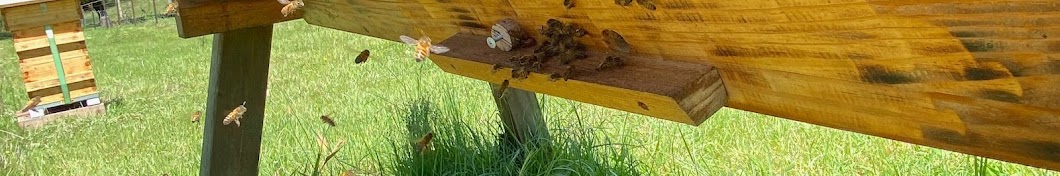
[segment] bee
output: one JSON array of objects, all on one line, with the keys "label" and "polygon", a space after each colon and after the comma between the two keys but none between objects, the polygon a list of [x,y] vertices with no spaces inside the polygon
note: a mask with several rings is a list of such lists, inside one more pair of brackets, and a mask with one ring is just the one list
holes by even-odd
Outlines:
[{"label": "bee", "polygon": [[656,10],[656,6],[654,4],[653,0],[637,0],[636,2],[647,9],[652,10]]},{"label": "bee", "polygon": [[353,170],[348,170],[344,171],[341,175],[342,176],[354,176],[354,175],[352,171]]},{"label": "bee", "polygon": [[500,92],[498,97],[504,97],[506,93],[506,91],[509,85],[509,80],[504,80],[500,86],[499,85],[498,89]]},{"label": "bee", "polygon": [[429,132],[420,138],[416,144],[416,148],[419,153],[422,154],[429,148],[430,141],[434,138],[434,134],[433,132]]},{"label": "bee", "polygon": [[240,122],[239,120],[244,114],[246,112],[245,101],[240,105],[235,108],[225,117],[223,121],[223,125],[228,125],[233,122],[235,122],[236,126],[240,126]]},{"label": "bee", "polygon": [[631,4],[633,0],[615,0],[615,4],[622,6],[630,6],[630,4]]},{"label": "bee", "polygon": [[565,77],[563,76],[559,73],[554,73],[549,76],[549,81],[554,82],[558,81],[559,79]]},{"label": "bee", "polygon": [[645,103],[641,102],[638,101],[638,106],[645,110],[649,110],[647,105]]},{"label": "bee", "polygon": [[608,56],[596,69],[597,71],[601,71],[608,68],[617,67],[624,65],[624,61],[620,57],[614,56]]},{"label": "bee", "polygon": [[23,108],[17,112],[22,113],[28,111],[37,106],[41,102],[41,98],[40,96],[36,96],[27,101]]},{"label": "bee", "polygon": [[574,66],[567,66],[563,73],[562,73],[564,81],[568,80],[573,77],[575,73],[574,70]]},{"label": "bee", "polygon": [[491,71],[491,74],[495,74],[497,72],[501,69],[502,69],[502,66],[499,64],[494,64]]},{"label": "bee", "polygon": [[334,120],[327,115],[323,115],[319,117],[323,122],[333,127],[337,125],[336,124]]},{"label": "bee", "polygon": [[280,4],[284,4],[285,5],[281,10],[281,15],[282,13],[284,17],[290,16],[289,15],[294,13],[300,8],[304,6],[304,4],[302,0],[277,0]]},{"label": "bee", "polygon": [[602,30],[604,41],[611,50],[624,56],[628,55],[632,51],[629,45],[624,39],[621,35],[614,31],[609,29]]},{"label": "bee", "polygon": [[430,38],[425,35],[418,40],[411,37],[405,35],[401,35],[400,38],[403,42],[410,45],[414,45],[416,48],[415,58],[418,63],[426,59],[431,53],[438,54],[444,53],[450,50],[448,47],[437,45],[432,45]]},{"label": "bee", "polygon": [[564,0],[564,6],[566,9],[570,9],[574,7],[575,6],[574,1],[575,0]]},{"label": "bee", "polygon": [[196,111],[192,113],[191,121],[192,123],[196,123],[200,120],[201,116],[201,111]]},{"label": "bee", "polygon": [[165,13],[166,14],[176,14],[177,12],[178,5],[178,1],[172,1],[174,2],[169,3],[166,8]]},{"label": "bee", "polygon": [[512,72],[512,78],[519,79],[524,79],[528,78],[529,74],[529,70],[524,67],[518,67],[520,68],[513,69]]},{"label": "bee", "polygon": [[367,59],[369,58],[370,52],[369,50],[364,50],[356,57],[355,62],[355,64],[360,64],[366,62]]}]

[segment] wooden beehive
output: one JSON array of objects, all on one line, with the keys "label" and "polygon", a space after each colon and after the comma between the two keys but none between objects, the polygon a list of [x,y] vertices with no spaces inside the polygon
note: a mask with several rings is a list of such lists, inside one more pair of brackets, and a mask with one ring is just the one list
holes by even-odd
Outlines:
[{"label": "wooden beehive", "polygon": [[28,97],[40,97],[41,101],[39,105],[32,109],[36,112],[41,112],[37,116],[44,115],[47,108],[77,103],[88,105],[98,104],[98,94],[84,37],[81,20],[82,14],[77,0],[14,0],[0,3],[0,12],[4,17],[3,22],[6,29],[12,32],[14,47],[18,57],[18,62]]}]

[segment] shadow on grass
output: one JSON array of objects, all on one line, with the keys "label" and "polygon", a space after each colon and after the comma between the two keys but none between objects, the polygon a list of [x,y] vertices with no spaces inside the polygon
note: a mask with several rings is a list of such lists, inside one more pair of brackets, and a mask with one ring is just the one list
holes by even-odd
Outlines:
[{"label": "shadow on grass", "polygon": [[4,32],[0,31],[0,40],[8,40],[13,38],[13,34],[10,32]]},{"label": "shadow on grass", "polygon": [[[497,128],[481,128],[484,122],[468,123],[460,117],[460,111],[454,108],[460,106],[448,106],[444,109],[438,109],[433,103],[420,99],[404,105],[405,123],[409,141],[396,141],[392,143],[392,154],[395,160],[390,163],[382,163],[385,174],[392,175],[604,175],[641,175],[636,169],[638,163],[631,155],[627,146],[607,145],[594,145],[596,138],[590,133],[582,133],[563,130],[554,130],[551,145],[543,145],[539,147],[513,146],[504,143]],[[427,150],[422,153],[418,152],[414,143],[430,130],[435,134]]]}]

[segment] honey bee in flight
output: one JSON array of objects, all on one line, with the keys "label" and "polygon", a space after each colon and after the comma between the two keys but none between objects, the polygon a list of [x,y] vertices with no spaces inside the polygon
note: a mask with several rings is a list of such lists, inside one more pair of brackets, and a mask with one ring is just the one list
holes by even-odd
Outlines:
[{"label": "honey bee in flight", "polygon": [[276,0],[280,3],[286,5],[281,9],[281,13],[286,17],[291,14],[292,14],[298,10],[299,8],[304,6],[304,4],[302,0]]},{"label": "honey bee in flight", "polygon": [[239,120],[244,114],[246,112],[245,101],[240,105],[231,111],[223,120],[223,125],[228,125],[233,122],[235,122],[236,126],[240,126],[240,122]]},{"label": "honey bee in flight", "polygon": [[416,49],[415,57],[417,62],[420,62],[426,59],[431,53],[438,54],[444,53],[450,50],[450,49],[444,46],[436,45],[432,45],[430,38],[425,35],[418,40],[408,36],[403,35],[399,37],[403,42],[410,45],[415,45]]}]

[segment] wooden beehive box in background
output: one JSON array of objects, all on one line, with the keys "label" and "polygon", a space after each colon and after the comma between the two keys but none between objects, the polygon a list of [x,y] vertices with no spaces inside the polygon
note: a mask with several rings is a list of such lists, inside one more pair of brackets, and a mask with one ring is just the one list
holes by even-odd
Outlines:
[{"label": "wooden beehive box in background", "polygon": [[29,112],[20,114],[19,124],[23,126],[31,125],[35,126],[46,121],[50,121],[52,113],[73,109],[89,109],[96,112],[102,111],[88,53],[82,28],[80,6],[78,0],[14,0],[0,3],[0,12],[4,17],[3,22],[6,29],[12,33],[14,48],[18,57],[18,62],[22,78],[29,98],[40,97],[41,102]]}]

